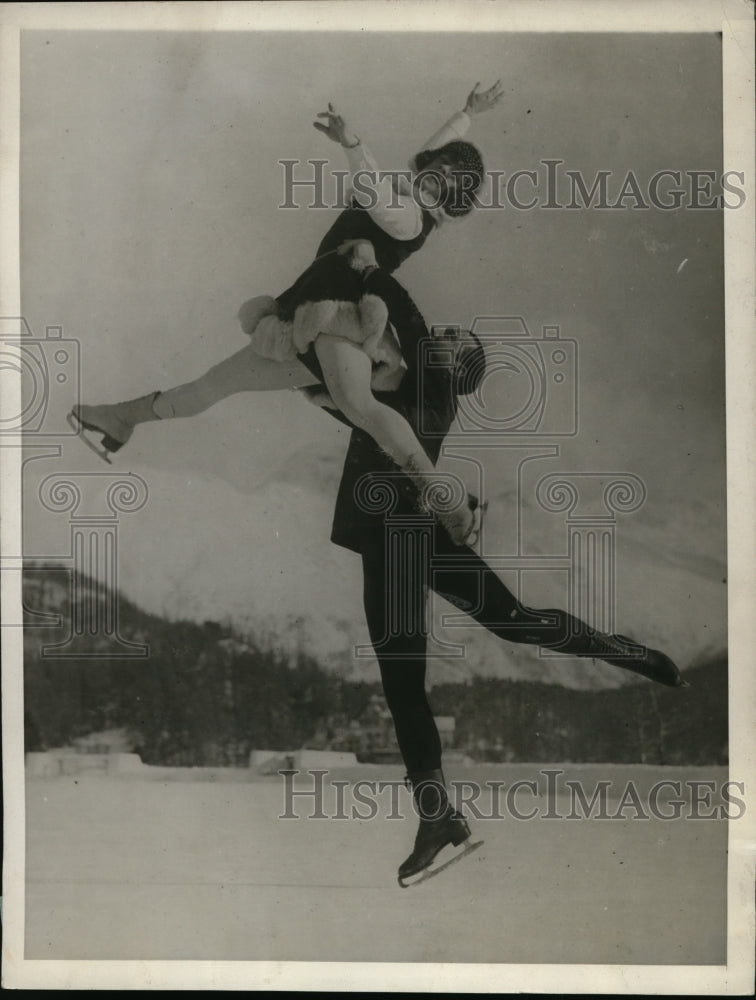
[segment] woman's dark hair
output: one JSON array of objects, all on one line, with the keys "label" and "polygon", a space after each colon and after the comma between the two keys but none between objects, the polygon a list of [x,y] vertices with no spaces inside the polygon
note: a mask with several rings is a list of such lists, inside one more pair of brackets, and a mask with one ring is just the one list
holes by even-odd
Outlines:
[{"label": "woman's dark hair", "polygon": [[468,331],[468,336],[475,346],[467,349],[461,362],[457,364],[454,373],[454,387],[457,395],[469,395],[477,390],[484,376],[486,367],[486,358],[484,349],[480,341],[472,331]]},{"label": "woman's dark hair", "polygon": [[460,140],[454,140],[435,150],[423,150],[415,156],[415,166],[418,173],[439,157],[444,157],[452,163],[457,182],[449,192],[441,207],[445,214],[451,217],[458,217],[468,214],[475,205],[475,194],[482,183],[484,174],[484,166],[480,152],[473,144]]}]

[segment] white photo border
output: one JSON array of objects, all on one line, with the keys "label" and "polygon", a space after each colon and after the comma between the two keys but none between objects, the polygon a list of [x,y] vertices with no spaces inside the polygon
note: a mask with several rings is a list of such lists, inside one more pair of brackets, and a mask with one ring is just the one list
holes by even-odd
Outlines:
[{"label": "white photo border", "polygon": [[[755,224],[753,90],[754,49],[752,4],[744,0],[616,0],[477,3],[433,2],[433,31],[580,32],[722,32],[724,75],[724,169],[744,172],[747,197],[739,210],[725,213],[729,608],[731,775],[746,784],[747,813],[729,831],[727,966],[478,965],[163,961],[26,961],[23,957],[24,919],[24,820],[23,741],[19,735],[23,719],[22,640],[19,628],[2,630],[2,698],[4,806],[3,937],[2,970],[4,988],[75,989],[202,989],[462,992],[631,993],[742,995],[753,991],[754,978],[754,865],[756,861],[756,805],[752,793],[756,775],[753,735],[756,707],[754,589],[756,458],[753,430],[756,425],[756,338],[754,334]],[[20,315],[19,234],[19,148],[20,32],[26,29],[192,31],[428,31],[428,2],[304,2],[143,3],[28,3],[0,5],[0,121],[2,137],[0,181],[0,303],[3,315]],[[0,452],[2,551],[10,551],[21,530],[20,441],[7,440]],[[2,579],[2,615],[20,621],[21,605],[19,574]],[[9,412],[19,412],[12,386],[1,403]]]}]

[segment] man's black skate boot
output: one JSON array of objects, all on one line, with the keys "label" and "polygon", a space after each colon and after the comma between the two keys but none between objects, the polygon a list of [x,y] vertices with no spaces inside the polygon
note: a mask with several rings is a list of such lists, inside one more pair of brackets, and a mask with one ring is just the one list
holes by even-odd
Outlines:
[{"label": "man's black skate boot", "polygon": [[442,770],[408,774],[420,821],[412,853],[400,866],[398,872],[400,882],[420,873],[430,865],[441,850],[449,844],[458,846],[470,837],[471,831],[463,816],[453,808],[448,799]]},{"label": "man's black skate boot", "polygon": [[589,638],[590,650],[587,654],[611,664],[636,673],[665,686],[676,687],[690,686],[684,681],[676,664],[661,651],[644,647],[625,636],[594,632]]}]

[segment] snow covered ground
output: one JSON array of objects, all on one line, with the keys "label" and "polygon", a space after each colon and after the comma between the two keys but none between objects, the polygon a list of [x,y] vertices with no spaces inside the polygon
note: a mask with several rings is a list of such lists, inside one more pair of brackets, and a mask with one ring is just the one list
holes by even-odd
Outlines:
[{"label": "snow covered ground", "polygon": [[[281,961],[538,964],[721,965],[726,961],[727,823],[721,820],[545,820],[542,815],[529,821],[480,819],[472,825],[485,846],[436,879],[404,891],[396,883],[396,868],[410,850],[415,831],[415,818],[389,820],[390,798],[379,796],[380,810],[376,819],[278,819],[285,807],[282,779],[214,783],[74,776],[27,781],[25,959]],[[601,766],[592,769],[589,791],[598,776],[613,782],[611,795],[619,795],[632,769]],[[701,778],[701,769],[668,769],[671,779]],[[489,776],[509,783],[522,772],[496,767]],[[327,785],[324,810],[328,818],[337,813],[333,787]],[[719,783],[728,777],[723,769],[710,768],[705,776]],[[305,817],[310,800],[295,800],[295,811]],[[568,814],[570,805],[559,798],[556,811]],[[537,801],[524,796],[523,812]]]}]

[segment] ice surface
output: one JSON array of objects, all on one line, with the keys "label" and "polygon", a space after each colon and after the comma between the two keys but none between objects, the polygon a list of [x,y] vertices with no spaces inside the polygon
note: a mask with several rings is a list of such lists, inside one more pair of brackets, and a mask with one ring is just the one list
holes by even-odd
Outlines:
[{"label": "ice surface", "polygon": [[[84,776],[27,782],[27,875],[25,957],[29,959],[159,959],[497,963],[724,964],[726,957],[726,825],[725,821],[595,820],[477,820],[471,825],[484,846],[440,877],[412,890],[399,889],[395,871],[413,845],[415,818],[388,820],[388,797],[375,820],[306,819],[309,799],[296,807],[302,819],[279,820],[284,807],[282,779],[216,783],[150,781]],[[600,767],[602,776],[623,787],[629,770]],[[331,788],[324,808],[329,817],[336,812]],[[710,778],[723,781],[727,774],[712,767]],[[686,769],[674,769],[672,778],[685,781]],[[494,776],[511,781],[502,767]]]}]

